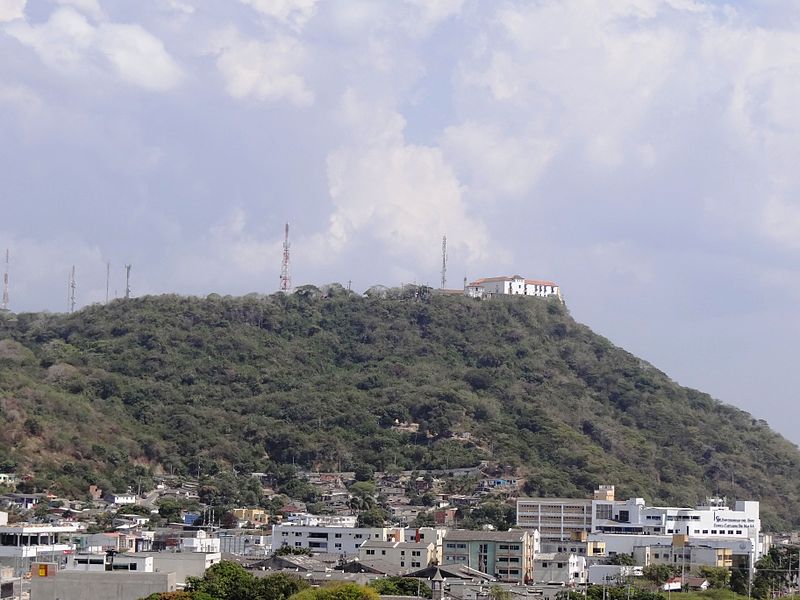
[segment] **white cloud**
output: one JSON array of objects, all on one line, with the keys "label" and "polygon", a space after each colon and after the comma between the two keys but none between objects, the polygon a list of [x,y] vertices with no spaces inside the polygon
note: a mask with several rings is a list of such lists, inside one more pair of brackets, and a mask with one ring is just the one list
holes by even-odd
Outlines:
[{"label": "white cloud", "polygon": [[72,6],[81,12],[89,16],[98,21],[105,18],[105,14],[100,6],[98,0],[55,0],[56,3],[60,5]]},{"label": "white cloud", "polygon": [[239,99],[248,98],[265,101],[274,101],[285,100],[297,106],[308,106],[313,103],[314,95],[308,88],[302,76],[297,73],[303,65],[305,58],[303,45],[296,39],[286,35],[280,35],[263,42],[252,39],[244,39],[234,28],[229,28],[217,34],[213,44],[213,51],[217,56],[216,64],[225,81],[226,91],[232,96]]},{"label": "white cloud", "polygon": [[437,262],[436,246],[446,232],[453,248],[460,248],[468,261],[480,261],[486,258],[489,247],[489,238],[485,226],[478,220],[468,215],[463,196],[464,189],[439,148],[408,143],[404,136],[405,120],[395,112],[364,103],[349,91],[345,98],[344,115],[353,139],[328,156],[327,166],[330,195],[335,208],[330,220],[328,239],[332,252],[340,251],[357,239],[377,240],[392,256],[413,260],[417,264],[430,267]]},{"label": "white cloud", "polygon": [[128,82],[153,91],[165,91],[176,87],[183,78],[182,71],[166,51],[161,41],[138,25],[104,24],[97,29],[97,48],[113,66],[121,79]]},{"label": "white cloud", "polygon": [[27,1],[28,0],[0,0],[0,23],[11,21],[24,18],[24,13]]},{"label": "white cloud", "polygon": [[70,7],[62,7],[53,12],[46,23],[35,25],[19,21],[8,24],[6,31],[20,42],[34,49],[44,63],[52,69],[70,73],[88,73],[94,75],[109,68],[123,81],[154,91],[165,91],[178,85],[183,77],[182,71],[166,51],[161,41],[138,25],[102,23],[95,27],[89,23],[85,16]]},{"label": "white cloud", "polygon": [[471,120],[460,125],[449,127],[445,130],[442,140],[442,147],[447,157],[458,165],[462,173],[479,188],[486,191],[508,195],[518,195],[528,191],[536,182],[556,150],[557,142],[536,134],[519,131],[512,134],[507,133],[498,126]]},{"label": "white cloud", "polygon": [[432,28],[442,21],[446,19],[457,15],[461,12],[464,0],[406,0],[407,3],[415,8],[419,13],[420,24],[425,28]]},{"label": "white cloud", "polygon": [[241,0],[241,2],[251,7],[260,13],[268,17],[276,20],[297,30],[301,30],[305,25],[313,16],[316,10],[317,0]]}]

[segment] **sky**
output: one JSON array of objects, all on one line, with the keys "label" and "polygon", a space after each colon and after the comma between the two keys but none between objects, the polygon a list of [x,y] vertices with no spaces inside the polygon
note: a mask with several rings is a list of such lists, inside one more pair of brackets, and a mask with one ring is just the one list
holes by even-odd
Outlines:
[{"label": "sky", "polygon": [[791,0],[367,0],[0,0],[0,248],[10,250],[10,308],[15,311],[66,311],[68,272],[75,265],[78,307],[106,300],[106,265],[111,262],[111,298],[124,294],[124,264],[130,264],[132,294],[274,293],[278,289],[284,224],[289,221],[293,285],[350,282],[354,290],[412,282],[439,286],[442,236],[447,234],[449,288],[482,276],[513,274],[558,281],[574,317],[674,378],[764,419],[794,443],[800,443],[799,370],[796,363],[800,324],[800,3]]}]

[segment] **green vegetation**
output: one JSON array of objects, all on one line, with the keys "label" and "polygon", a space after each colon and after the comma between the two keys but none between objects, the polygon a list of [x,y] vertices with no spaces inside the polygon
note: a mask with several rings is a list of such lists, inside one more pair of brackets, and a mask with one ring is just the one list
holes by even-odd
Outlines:
[{"label": "green vegetation", "polygon": [[409,292],[388,298],[364,298],[333,285],[325,294],[309,285],[291,295],[191,298],[172,296],[148,297],[89,307],[71,315],[22,314],[0,320],[0,463],[34,477],[23,486],[78,496],[92,482],[106,489],[149,488],[156,471],[201,477],[201,500],[216,506],[265,503],[242,473],[270,472],[277,491],[312,502],[318,500],[315,489],[297,478],[294,468],[355,470],[360,481],[369,482],[376,470],[468,467],[488,458],[518,469],[528,494],[584,496],[600,483],[616,483],[619,497],[642,496],[657,504],[692,505],[709,493],[762,500],[762,518],[767,529],[800,525],[800,452],[761,421],[699,392],[679,386],[662,373],[574,321],[559,302],[525,297],[484,301]]},{"label": "green vegetation", "polygon": [[395,576],[393,577],[384,577],[371,581],[368,585],[382,595],[411,596],[417,596],[427,598],[432,598],[432,591],[428,584],[424,581],[418,579],[406,577]]},{"label": "green vegetation", "polygon": [[359,585],[352,583],[337,583],[318,588],[310,588],[296,594],[292,598],[292,600],[379,600],[379,595],[372,587]]},{"label": "green vegetation", "polygon": [[[255,576],[236,563],[228,561],[222,561],[208,568],[202,578],[187,578],[187,591],[190,595],[191,600],[286,600],[291,596],[295,595],[309,587],[308,583],[296,577],[282,573],[277,573],[262,577]],[[165,600],[157,595],[146,600]]]}]

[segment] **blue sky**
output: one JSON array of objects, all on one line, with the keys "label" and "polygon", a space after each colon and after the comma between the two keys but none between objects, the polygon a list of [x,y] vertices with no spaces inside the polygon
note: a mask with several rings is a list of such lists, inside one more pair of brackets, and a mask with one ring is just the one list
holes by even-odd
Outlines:
[{"label": "blue sky", "polygon": [[112,295],[124,292],[124,263],[131,263],[133,294],[176,292],[188,294],[270,292],[277,290],[283,223],[291,222],[294,284],[351,281],[355,289],[413,281],[438,284],[441,235],[448,234],[450,284],[458,288],[463,278],[515,273],[560,282],[573,316],[675,378],[762,417],[790,439],[800,443],[800,411],[795,408],[800,372],[794,365],[800,322],[800,171],[800,6],[790,1],[727,2],[695,0],[545,0],[481,2],[466,0],[246,0],[218,2],[183,0],[0,0],[0,248],[10,248],[12,309],[65,311],[68,270],[76,265],[79,306],[105,299],[105,262],[112,262]]}]

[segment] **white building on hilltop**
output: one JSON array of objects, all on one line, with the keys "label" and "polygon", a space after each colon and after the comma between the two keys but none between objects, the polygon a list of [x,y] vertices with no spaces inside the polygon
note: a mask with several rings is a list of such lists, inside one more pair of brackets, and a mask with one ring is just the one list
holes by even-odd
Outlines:
[{"label": "white building on hilltop", "polygon": [[468,284],[465,282],[464,294],[469,297],[478,298],[489,298],[501,295],[519,295],[541,297],[555,296],[561,298],[560,288],[556,283],[549,281],[524,278],[518,275],[490,277],[478,279]]}]

